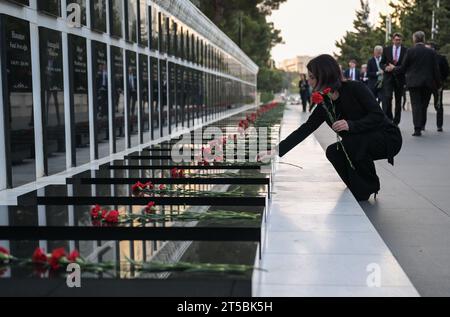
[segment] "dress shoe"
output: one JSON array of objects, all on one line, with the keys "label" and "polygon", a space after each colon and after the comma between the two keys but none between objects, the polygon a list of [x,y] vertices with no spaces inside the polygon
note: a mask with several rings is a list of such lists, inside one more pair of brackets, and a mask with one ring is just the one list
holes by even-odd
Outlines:
[{"label": "dress shoe", "polygon": [[441,127],[436,130],[439,132],[443,132],[443,128]]},{"label": "dress shoe", "polygon": [[422,135],[421,131],[419,130],[417,130],[417,132],[416,130],[412,136],[417,137],[421,137]]}]

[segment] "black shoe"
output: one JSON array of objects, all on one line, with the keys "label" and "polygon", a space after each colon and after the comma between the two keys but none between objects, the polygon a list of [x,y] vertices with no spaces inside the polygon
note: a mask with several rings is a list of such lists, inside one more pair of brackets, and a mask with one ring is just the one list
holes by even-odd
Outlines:
[{"label": "black shoe", "polygon": [[417,130],[417,132],[416,130],[412,136],[417,137],[421,137],[422,135],[421,131],[419,130]]},{"label": "black shoe", "polygon": [[426,131],[426,129],[427,128],[423,127],[422,126],[421,131]]},{"label": "black shoe", "polygon": [[436,130],[439,132],[443,132],[443,128],[441,127]]}]

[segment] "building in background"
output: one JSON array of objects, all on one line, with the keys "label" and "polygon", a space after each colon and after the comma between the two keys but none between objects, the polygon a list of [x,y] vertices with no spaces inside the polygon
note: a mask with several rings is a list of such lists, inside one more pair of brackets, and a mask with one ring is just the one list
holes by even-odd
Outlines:
[{"label": "building in background", "polygon": [[289,72],[300,74],[307,74],[307,70],[306,65],[315,57],[307,56],[297,56],[297,57],[290,59],[285,60],[280,63],[279,62],[278,68],[284,71]]}]

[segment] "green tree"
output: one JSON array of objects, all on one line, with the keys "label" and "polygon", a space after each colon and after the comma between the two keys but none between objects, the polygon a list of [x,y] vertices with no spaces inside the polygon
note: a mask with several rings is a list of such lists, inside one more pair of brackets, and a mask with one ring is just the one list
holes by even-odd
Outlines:
[{"label": "green tree", "polygon": [[267,18],[274,10],[278,9],[280,4],[287,0],[199,0],[195,3],[205,15],[209,18],[226,34],[236,43],[240,45],[241,49],[260,67],[260,71],[258,75],[258,89],[261,91],[270,91],[277,92],[281,90],[283,79],[279,71],[272,69],[271,65],[271,49],[276,45],[282,42],[279,30],[275,29],[273,23],[268,23]]},{"label": "green tree", "polygon": [[361,65],[366,63],[372,55],[373,49],[376,45],[382,45],[384,42],[384,35],[382,30],[371,25],[369,20],[370,12],[370,7],[367,0],[360,0],[360,9],[356,11],[356,17],[353,23],[354,29],[353,31],[347,31],[346,35],[340,40],[336,41],[336,46],[340,51],[335,55],[338,61],[344,69],[349,66],[348,65],[349,60],[354,59]]}]

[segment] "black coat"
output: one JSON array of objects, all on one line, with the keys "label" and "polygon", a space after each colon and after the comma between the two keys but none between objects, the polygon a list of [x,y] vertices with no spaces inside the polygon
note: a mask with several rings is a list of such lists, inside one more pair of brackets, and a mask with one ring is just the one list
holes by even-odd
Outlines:
[{"label": "black coat", "polygon": [[[377,63],[374,57],[370,59],[367,64],[368,66],[367,71],[369,80],[368,83],[369,88],[373,91],[377,90],[376,89],[377,84],[379,80],[379,75],[377,75],[378,71]],[[380,69],[381,67],[381,60],[380,62]]]},{"label": "black coat", "polygon": [[[352,81],[342,82],[342,86],[339,90],[340,97],[335,102],[336,114],[339,120],[347,120],[350,130],[339,134],[344,140],[348,137],[354,135],[367,135],[363,143],[348,149],[352,158],[356,160],[364,160],[368,158],[367,148],[370,142],[378,142],[380,139],[387,144],[383,158],[392,159],[398,152],[402,141],[399,129],[387,118],[367,86],[360,82]],[[288,137],[279,144],[279,155],[282,157],[316,130],[325,122],[331,127],[332,123],[328,117],[327,112],[323,106],[317,106],[307,121]],[[375,152],[370,155],[374,159],[381,159]]]},{"label": "black coat", "polygon": [[[344,77],[348,80],[352,80],[352,78],[350,78],[350,69],[346,69],[344,73]],[[361,75],[359,70],[355,69],[355,79],[356,77],[355,81],[359,81],[360,79],[360,75]]]},{"label": "black coat", "polygon": [[[395,65],[393,54],[393,45],[384,48],[382,57],[380,65],[383,70],[390,64],[397,66],[403,65],[405,59],[408,51],[407,47],[401,46],[399,59]],[[404,74],[399,73],[395,74],[391,72],[384,72],[384,85],[391,85],[394,80],[397,82],[398,86],[403,86],[405,83],[405,78]]]},{"label": "black coat", "polygon": [[409,50],[402,65],[395,68],[395,74],[405,74],[407,88],[422,88],[426,87],[431,89],[435,89],[441,85],[441,75],[439,69],[437,53],[433,50],[426,47],[423,43],[419,43]]}]

